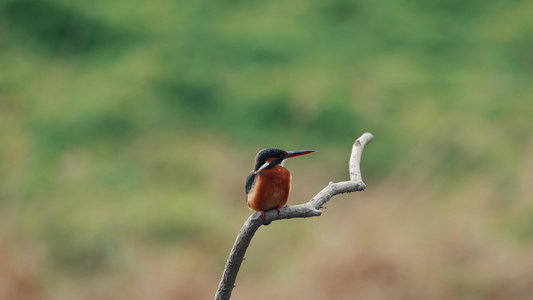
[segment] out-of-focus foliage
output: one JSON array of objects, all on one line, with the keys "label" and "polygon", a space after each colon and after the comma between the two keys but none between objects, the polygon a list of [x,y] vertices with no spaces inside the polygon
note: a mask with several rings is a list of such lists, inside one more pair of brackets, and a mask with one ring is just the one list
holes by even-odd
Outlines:
[{"label": "out-of-focus foliage", "polygon": [[[525,266],[532,270],[533,208],[531,201],[533,173],[533,36],[533,4],[529,1],[426,0],[404,1],[302,0],[288,1],[127,1],[3,0],[0,7],[0,299],[109,298],[201,298],[213,295],[227,253],[241,223],[249,213],[244,203],[243,181],[258,150],[271,145],[287,149],[318,149],[319,153],[287,163],[294,175],[292,203],[306,201],[331,180],[345,180],[349,146],[365,130],[376,137],[363,156],[363,175],[370,191],[332,202],[321,219],[275,223],[255,239],[243,270],[240,299],[258,295],[252,291],[278,285],[281,291],[263,297],[292,299],[319,274],[328,273],[332,279],[305,299],[370,298],[365,292],[373,286],[405,287],[404,282],[384,283],[385,278],[406,278],[408,288],[380,289],[379,299],[412,298],[436,299],[463,298],[524,299],[533,296],[529,282],[512,278],[533,278]],[[306,265],[293,287],[283,283]],[[330,259],[309,264],[325,252],[332,253]],[[325,235],[333,247],[315,245]],[[285,267],[277,269],[270,265],[277,262]]]}]

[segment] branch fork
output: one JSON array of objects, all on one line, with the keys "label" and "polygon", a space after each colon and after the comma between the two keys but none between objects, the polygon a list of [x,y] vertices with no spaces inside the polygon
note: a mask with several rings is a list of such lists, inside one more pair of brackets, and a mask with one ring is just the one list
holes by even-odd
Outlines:
[{"label": "branch fork", "polygon": [[349,170],[350,180],[336,183],[331,182],[308,202],[297,205],[291,205],[283,207],[279,211],[273,210],[265,212],[265,219],[260,212],[253,213],[245,222],[238,235],[227,261],[217,292],[215,296],[215,300],[228,300],[235,285],[236,278],[247,249],[253,236],[260,226],[278,220],[285,219],[315,217],[322,214],[321,207],[334,196],[339,194],[365,190],[366,186],[362,180],[360,166],[360,162],[363,150],[373,139],[372,133],[365,133],[354,142],[349,162]]}]

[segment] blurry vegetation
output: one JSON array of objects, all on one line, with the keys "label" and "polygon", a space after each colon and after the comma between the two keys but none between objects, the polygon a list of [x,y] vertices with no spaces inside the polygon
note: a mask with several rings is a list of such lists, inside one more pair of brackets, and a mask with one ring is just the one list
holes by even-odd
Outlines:
[{"label": "blurry vegetation", "polygon": [[[159,286],[146,279],[153,273],[169,291],[157,293],[191,299],[213,294],[227,253],[240,225],[250,212],[245,208],[243,184],[257,150],[269,146],[318,149],[317,155],[289,163],[295,177],[292,203],[305,201],[331,180],[344,180],[351,142],[366,130],[377,137],[363,157],[363,175],[370,191],[332,205],[319,224],[343,226],[334,214],[355,210],[360,220],[365,214],[356,204],[364,201],[366,209],[396,207],[368,214],[365,224],[346,216],[345,222],[362,227],[387,219],[391,227],[375,229],[376,238],[366,238],[364,229],[354,229],[355,249],[393,244],[387,236],[429,237],[425,245],[399,243],[401,253],[357,254],[371,267],[379,261],[401,273],[416,274],[406,265],[410,251],[428,252],[442,246],[432,270],[412,266],[416,272],[431,272],[436,295],[413,292],[406,298],[479,298],[510,299],[505,281],[519,273],[506,272],[488,262],[499,257],[514,266],[531,252],[533,237],[531,182],[533,178],[533,84],[533,5],[527,1],[428,0],[404,1],[319,0],[303,1],[127,1],[4,0],[0,6],[0,271],[25,269],[29,272],[0,278],[0,298],[52,298],[102,295],[123,300],[109,287],[138,281],[138,288],[150,294]],[[326,246],[314,245],[310,237],[314,223],[286,222],[267,229],[277,235],[262,236],[264,247],[250,249],[265,261],[249,261],[248,278],[281,276],[268,262],[291,263],[266,254],[295,257],[310,248],[333,251]],[[479,245],[498,250],[477,256],[479,265],[444,269],[451,258],[480,249]],[[307,271],[329,272],[359,281],[374,279],[348,270],[362,265],[357,260],[336,273],[319,261]],[[276,295],[289,300],[307,283],[304,279]],[[398,210],[411,224],[397,233]],[[35,283],[26,288],[8,288],[23,277]],[[502,277],[476,277],[493,266]],[[513,289],[528,298],[527,282]],[[81,277],[91,281],[95,292],[75,280]],[[470,235],[464,226],[480,239],[463,246]],[[264,288],[246,278],[243,285]],[[337,258],[349,256],[348,250],[339,250]],[[10,268],[1,263],[18,257]],[[285,248],[268,248],[285,240]],[[337,240],[339,249],[353,249]],[[241,300],[253,290],[242,289]],[[324,289],[342,289],[326,283]],[[346,296],[362,295],[351,289]],[[496,282],[499,290],[488,290]],[[24,268],[29,257],[32,267]],[[285,272],[298,267],[287,265]],[[428,282],[410,283],[423,286]]]}]

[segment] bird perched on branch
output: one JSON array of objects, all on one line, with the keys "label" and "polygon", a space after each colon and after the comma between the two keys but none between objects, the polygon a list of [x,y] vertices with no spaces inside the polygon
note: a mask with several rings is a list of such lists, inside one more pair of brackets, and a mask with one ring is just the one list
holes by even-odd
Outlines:
[{"label": "bird perched on branch", "polygon": [[265,219],[265,211],[276,208],[279,212],[280,208],[286,205],[290,190],[291,178],[290,172],[283,166],[284,161],[288,158],[304,155],[316,152],[315,150],[308,150],[286,151],[276,148],[268,148],[260,151],[256,154],[254,169],[249,175],[246,181],[246,202],[250,209],[261,212],[263,219]]}]

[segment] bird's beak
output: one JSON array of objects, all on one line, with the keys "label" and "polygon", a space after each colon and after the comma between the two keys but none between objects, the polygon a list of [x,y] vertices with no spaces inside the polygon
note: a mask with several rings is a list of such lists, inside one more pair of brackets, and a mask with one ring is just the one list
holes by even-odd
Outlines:
[{"label": "bird's beak", "polygon": [[294,151],[288,151],[286,155],[285,154],[284,159],[300,156],[316,152],[316,150],[298,150]]}]

